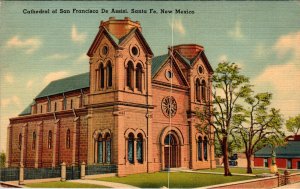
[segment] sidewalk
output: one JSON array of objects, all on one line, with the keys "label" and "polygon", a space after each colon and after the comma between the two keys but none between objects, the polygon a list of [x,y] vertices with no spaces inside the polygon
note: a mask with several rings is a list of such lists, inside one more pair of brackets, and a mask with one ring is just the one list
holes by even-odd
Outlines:
[{"label": "sidewalk", "polygon": [[79,183],[89,184],[100,185],[109,187],[114,188],[132,188],[137,189],[139,188],[131,185],[130,185],[119,183],[109,182],[105,181],[89,180],[68,180],[68,182],[72,182]]},{"label": "sidewalk", "polygon": [[300,187],[300,182],[292,184],[281,186],[282,187],[277,187],[277,189],[299,189]]}]

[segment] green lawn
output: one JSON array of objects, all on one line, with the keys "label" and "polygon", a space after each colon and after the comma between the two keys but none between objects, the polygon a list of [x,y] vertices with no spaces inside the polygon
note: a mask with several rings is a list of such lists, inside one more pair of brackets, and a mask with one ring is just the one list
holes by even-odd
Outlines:
[{"label": "green lawn", "polygon": [[[222,175],[205,174],[197,173],[193,173],[175,172],[169,174],[170,182],[170,188],[190,188],[206,186],[210,185],[219,184],[238,181],[252,179],[257,177],[239,176],[232,176],[226,177]],[[168,187],[168,173],[164,172],[160,172],[156,173],[146,174],[148,173],[131,175],[124,177],[116,177],[100,178],[96,180],[122,183],[131,185],[142,188],[159,188],[164,186]]]},{"label": "green lawn", "polygon": [[[246,174],[246,168],[232,167],[230,167],[231,174],[232,173]],[[217,168],[213,169],[209,169],[199,170],[199,172],[203,171],[204,172],[218,172],[222,173],[224,172],[224,168]],[[254,169],[256,168],[252,169],[254,175],[255,174],[270,173],[270,170],[268,169]],[[289,171],[292,173],[293,173],[298,171],[292,170]],[[279,172],[283,174],[284,170],[279,170]]]},{"label": "green lawn", "polygon": [[26,184],[26,187],[39,188],[107,188],[109,187],[99,185],[87,184],[76,183],[68,182],[63,182],[57,181],[59,182],[52,182],[36,183]]}]

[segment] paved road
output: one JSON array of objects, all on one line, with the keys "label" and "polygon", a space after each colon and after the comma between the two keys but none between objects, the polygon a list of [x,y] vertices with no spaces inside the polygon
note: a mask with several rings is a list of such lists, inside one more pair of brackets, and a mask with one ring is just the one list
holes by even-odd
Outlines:
[{"label": "paved road", "polygon": [[139,188],[131,185],[130,185],[118,183],[104,181],[90,180],[68,180],[68,182],[72,182],[79,183],[89,184],[100,185],[109,187],[114,188],[130,188],[137,189]]}]

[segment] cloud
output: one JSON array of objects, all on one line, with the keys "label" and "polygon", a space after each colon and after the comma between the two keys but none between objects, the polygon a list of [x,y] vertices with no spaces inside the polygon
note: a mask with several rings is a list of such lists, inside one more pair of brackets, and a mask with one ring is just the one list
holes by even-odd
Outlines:
[{"label": "cloud", "polygon": [[10,73],[8,73],[4,75],[4,79],[7,83],[11,84],[14,83],[15,80],[13,75]]},{"label": "cloud", "polygon": [[61,60],[65,59],[69,57],[69,55],[65,54],[61,54],[57,53],[46,57],[47,59],[54,60]]},{"label": "cloud", "polygon": [[300,59],[300,45],[299,47],[300,41],[300,31],[296,32],[281,36],[277,41],[273,47],[273,51],[274,49],[277,53],[278,57],[282,57],[288,53],[289,52],[291,52],[293,54],[293,58],[296,59]]},{"label": "cloud", "polygon": [[222,54],[218,59],[218,63],[229,62],[227,61],[232,62],[233,62],[237,65],[238,65],[239,68],[244,68],[245,66],[244,62],[241,60],[230,60],[226,54]]},{"label": "cloud", "polygon": [[84,42],[87,36],[86,33],[79,33],[77,30],[76,26],[74,24],[72,27],[71,33],[71,37],[72,41],[81,43]]},{"label": "cloud", "polygon": [[33,84],[33,80],[28,80],[26,84],[27,89],[28,88],[31,88]]},{"label": "cloud", "polygon": [[59,71],[57,72],[52,72],[46,75],[43,80],[45,84],[46,83],[47,84],[51,82],[52,81],[60,79],[68,76],[70,74],[66,71]]},{"label": "cloud", "polygon": [[273,93],[273,105],[278,108],[280,108],[285,117],[294,116],[300,112],[300,84],[299,80],[300,76],[300,64],[299,66],[300,58],[300,32],[296,32],[294,33],[290,33],[279,37],[272,49],[276,52],[278,57],[281,58],[288,53],[291,56],[284,58],[285,62],[281,60],[277,60],[283,64],[278,65],[274,65],[268,66],[258,77],[254,78],[254,82],[258,91],[263,91],[268,87]]},{"label": "cloud", "polygon": [[84,53],[80,55],[75,61],[75,63],[79,64],[80,63],[88,63],[89,61],[89,57]]},{"label": "cloud", "polygon": [[174,20],[170,22],[169,23],[169,24],[173,30],[183,35],[185,35],[185,31],[186,32],[181,19],[178,19]]},{"label": "cloud", "polygon": [[228,60],[228,56],[224,54],[222,55],[218,58],[218,62],[227,62]]},{"label": "cloud", "polygon": [[15,95],[11,96],[13,97],[5,98],[1,99],[1,108],[6,108],[10,106],[18,106],[16,107],[21,108],[21,101],[19,97]]},{"label": "cloud", "polygon": [[236,39],[240,39],[244,38],[244,34],[243,34],[241,29],[241,25],[240,21],[236,21],[235,26],[233,29],[228,32],[229,36]]},{"label": "cloud", "polygon": [[274,107],[281,109],[281,111],[286,117],[295,115],[300,112],[300,84],[299,80],[300,76],[300,67],[292,63],[281,65],[275,65],[267,67],[264,72],[254,79],[254,83],[256,87],[256,90],[262,92],[266,89],[272,90],[267,92],[273,92],[273,103]]},{"label": "cloud", "polygon": [[6,42],[6,47],[11,48],[20,48],[24,50],[26,54],[30,54],[37,50],[41,45],[42,44],[41,40],[37,38],[33,38],[25,39],[23,40],[19,39],[19,36],[15,36]]}]

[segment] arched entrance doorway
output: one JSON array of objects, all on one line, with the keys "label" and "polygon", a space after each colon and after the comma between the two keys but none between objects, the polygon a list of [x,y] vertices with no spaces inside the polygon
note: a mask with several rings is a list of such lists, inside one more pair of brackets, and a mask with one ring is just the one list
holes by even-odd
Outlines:
[{"label": "arched entrance doorway", "polygon": [[180,146],[178,141],[173,133],[168,133],[170,134],[167,134],[164,140],[164,158],[165,168],[172,168],[179,167],[180,165],[180,149],[179,151]]}]

